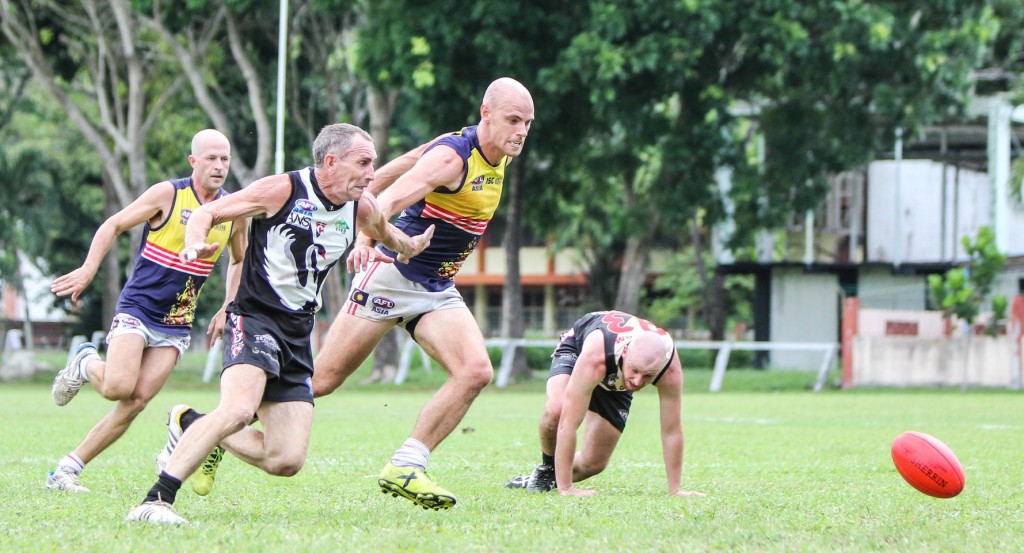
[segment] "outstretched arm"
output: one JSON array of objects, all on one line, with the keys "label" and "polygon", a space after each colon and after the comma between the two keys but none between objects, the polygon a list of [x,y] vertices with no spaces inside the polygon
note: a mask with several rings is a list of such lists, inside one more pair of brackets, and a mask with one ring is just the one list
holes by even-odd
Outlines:
[{"label": "outstretched arm", "polygon": [[684,450],[684,438],[681,420],[681,406],[682,372],[678,355],[674,355],[670,366],[656,385],[659,395],[661,434],[663,449],[663,455],[668,483],[669,494],[675,496],[705,496],[702,492],[680,490]]},{"label": "outstretched arm", "polygon": [[593,391],[601,381],[604,371],[603,334],[595,330],[585,339],[579,355],[566,385],[557,429],[555,449],[555,473],[557,488],[560,495],[586,496],[593,495],[595,491],[576,488],[573,484],[573,465],[576,451],[577,433],[586,415]]},{"label": "outstretched arm", "polygon": [[170,208],[175,186],[168,181],[163,181],[152,186],[134,201],[123,209],[105,220],[96,231],[85,260],[81,267],[54,280],[50,290],[58,296],[70,295],[72,300],[76,302],[80,295],[91,282],[99,268],[103,258],[116,242],[117,237],[126,231],[146,221],[152,221],[156,223],[160,216],[166,217],[166,210]]}]

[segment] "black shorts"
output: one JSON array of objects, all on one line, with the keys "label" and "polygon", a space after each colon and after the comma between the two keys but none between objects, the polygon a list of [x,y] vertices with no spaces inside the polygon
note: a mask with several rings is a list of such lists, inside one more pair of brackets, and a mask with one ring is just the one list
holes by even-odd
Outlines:
[{"label": "black shorts", "polygon": [[267,381],[262,400],[269,402],[282,402],[303,401],[313,404],[313,394],[311,380],[313,373],[313,359],[310,341],[310,334],[312,330],[312,317],[307,325],[302,321],[286,321],[284,325],[278,318],[261,315],[244,315],[228,312],[223,334],[224,342],[223,365],[225,369],[233,365],[247,364],[262,368],[267,374]]},{"label": "black shorts", "polygon": [[[624,431],[632,400],[632,392],[627,391],[619,392],[611,392],[599,386],[593,390],[588,410],[598,414],[616,428],[620,433]],[[553,355],[548,378],[562,374],[571,374],[579,355],[571,345],[563,343],[558,346]]]}]

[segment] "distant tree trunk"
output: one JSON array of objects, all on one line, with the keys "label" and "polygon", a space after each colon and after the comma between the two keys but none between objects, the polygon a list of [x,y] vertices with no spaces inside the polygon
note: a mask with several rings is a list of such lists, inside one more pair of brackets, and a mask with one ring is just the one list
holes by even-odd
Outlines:
[{"label": "distant tree trunk", "polygon": [[[651,239],[660,224],[660,219],[656,209],[650,209],[651,216],[647,219],[640,222],[643,226],[643,231],[628,237],[624,246],[619,271],[619,276],[614,308],[628,313],[639,314],[640,304],[641,293],[646,283],[647,263]],[[624,206],[627,210],[632,209],[637,205],[637,198],[634,189],[634,179],[627,179],[624,183]]]},{"label": "distant tree trunk", "polygon": [[705,265],[703,256],[704,248],[700,224],[694,219],[691,228],[691,242],[694,249],[694,256],[697,272],[702,281],[704,291],[703,298],[703,305],[705,317],[711,336],[711,340],[723,340],[725,335],[724,276],[716,271],[709,276],[709,268]]},{"label": "distant tree trunk", "polygon": [[[116,243],[108,252],[103,260],[102,313],[102,325],[109,325],[113,318],[121,289],[122,278],[119,257],[119,249]],[[121,209],[112,187],[105,184],[104,188],[106,200],[104,218],[108,218]],[[129,232],[130,239],[135,243],[137,233],[141,240],[141,225]],[[130,254],[128,258],[128,273],[132,270],[135,257],[130,245]],[[103,179],[107,180],[106,170]]]},{"label": "distant tree trunk", "polygon": [[639,314],[641,292],[645,284],[647,268],[647,258],[650,248],[649,236],[631,237],[627,239],[624,251],[619,281],[614,308],[628,313]]},{"label": "distant tree trunk", "polygon": [[[522,338],[524,334],[524,324],[520,262],[522,197],[521,192],[526,172],[526,155],[520,157],[513,166],[513,170],[505,182],[506,192],[507,219],[502,242],[505,250],[506,272],[502,296],[501,336],[509,338]],[[513,363],[512,377],[530,376],[530,368],[527,363],[525,350],[517,349]]]},{"label": "distant tree trunk", "polygon": [[[397,100],[397,92],[381,92],[370,86],[367,90],[367,101],[370,118],[370,132],[373,137],[379,160],[387,160],[389,155],[388,146],[390,131],[390,124]],[[372,372],[362,383],[383,382],[392,382],[397,372],[399,357],[399,341],[398,336],[401,331],[396,326],[383,336],[374,351],[373,358]]]},{"label": "distant tree trunk", "polygon": [[[16,289],[24,305],[23,322],[23,333],[25,346],[25,350],[32,351],[34,343],[33,330],[30,311],[31,300],[28,296],[25,285],[24,276],[21,270],[21,255],[16,251],[15,258],[15,272],[14,277],[17,284]],[[6,335],[2,337],[6,340]],[[1,351],[3,346],[0,346]]]}]

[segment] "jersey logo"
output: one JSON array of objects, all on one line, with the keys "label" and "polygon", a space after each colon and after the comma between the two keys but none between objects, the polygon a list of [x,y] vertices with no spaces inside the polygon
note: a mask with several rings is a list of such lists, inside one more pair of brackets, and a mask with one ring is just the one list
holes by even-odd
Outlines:
[{"label": "jersey logo", "polygon": [[318,209],[316,205],[305,199],[297,199],[286,221],[287,224],[299,227],[305,229],[310,229],[311,225],[311,219],[313,212]]},{"label": "jersey logo", "polygon": [[479,176],[471,181],[471,191],[482,191],[485,179],[483,176]]},{"label": "jersey logo", "polygon": [[317,237],[321,236],[324,232],[326,228],[326,223],[317,221],[319,222],[315,222],[315,236]]},{"label": "jersey logo", "polygon": [[182,209],[180,212],[180,224],[186,225],[192,213],[191,209]]}]

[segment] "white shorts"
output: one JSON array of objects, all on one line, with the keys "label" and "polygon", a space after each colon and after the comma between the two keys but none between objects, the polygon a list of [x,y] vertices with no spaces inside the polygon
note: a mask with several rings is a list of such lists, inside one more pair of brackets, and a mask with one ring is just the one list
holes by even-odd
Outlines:
[{"label": "white shorts", "polygon": [[398,325],[403,327],[423,314],[444,309],[467,308],[464,299],[454,286],[441,291],[432,291],[420,284],[409,280],[400,273],[394,264],[377,262],[370,265],[366,271],[354,274],[349,295],[343,307],[345,313],[376,321],[395,321]]},{"label": "white shorts", "polygon": [[180,357],[189,347],[191,335],[174,335],[150,329],[137,317],[124,313],[119,313],[114,316],[110,329],[104,341],[109,345],[112,338],[123,335],[134,334],[144,337],[146,344],[146,348],[163,347],[173,347],[177,349]]}]

